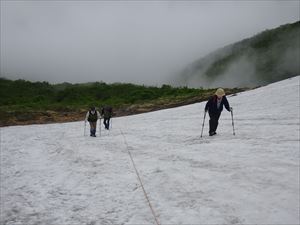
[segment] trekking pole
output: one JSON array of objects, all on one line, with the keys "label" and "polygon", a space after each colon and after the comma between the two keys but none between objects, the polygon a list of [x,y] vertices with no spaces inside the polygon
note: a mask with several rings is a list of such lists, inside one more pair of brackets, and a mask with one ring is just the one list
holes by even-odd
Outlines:
[{"label": "trekking pole", "polygon": [[84,121],[84,136],[86,136],[86,121]]},{"label": "trekking pole", "polygon": [[234,123],[233,116],[233,109],[231,107],[231,111],[232,123],[233,131],[233,135],[235,135]]},{"label": "trekking pole", "polygon": [[205,119],[206,115],[206,111],[205,110],[203,121],[202,127],[201,136],[200,137],[202,138],[203,131]]},{"label": "trekking pole", "polygon": [[112,118],[111,116],[110,128],[111,130],[112,128]]},{"label": "trekking pole", "polygon": [[99,134],[101,137],[101,119],[100,117],[99,124]]}]

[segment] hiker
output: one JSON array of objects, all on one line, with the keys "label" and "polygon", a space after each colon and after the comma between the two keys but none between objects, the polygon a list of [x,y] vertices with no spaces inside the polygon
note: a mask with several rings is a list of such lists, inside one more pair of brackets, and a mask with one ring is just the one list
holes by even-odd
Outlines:
[{"label": "hiker", "polygon": [[101,115],[104,118],[103,123],[105,127],[105,129],[109,130],[110,124],[110,120],[113,114],[112,107],[110,106],[104,106],[103,108],[102,106]]},{"label": "hiker", "polygon": [[230,107],[224,91],[222,88],[218,88],[214,95],[211,97],[210,98],[206,104],[205,109],[205,114],[208,110],[209,118],[210,116],[209,125],[209,135],[211,136],[216,135],[216,131],[218,126],[218,121],[220,116],[223,109],[223,104],[227,110],[227,111],[231,112],[232,108]]},{"label": "hiker", "polygon": [[96,137],[96,133],[97,121],[99,119],[101,119],[101,117],[99,113],[95,108],[96,107],[91,107],[89,111],[88,111],[86,115],[85,122],[88,121],[90,125],[90,136],[92,137]]}]

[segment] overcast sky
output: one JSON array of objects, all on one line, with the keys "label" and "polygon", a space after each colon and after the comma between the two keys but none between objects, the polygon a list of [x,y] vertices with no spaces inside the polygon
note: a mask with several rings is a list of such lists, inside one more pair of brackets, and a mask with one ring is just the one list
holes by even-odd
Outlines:
[{"label": "overcast sky", "polygon": [[1,0],[1,77],[12,79],[24,79],[34,81],[47,81],[51,83],[69,82],[74,83],[102,81],[109,83],[116,82],[129,82],[150,85],[159,85],[168,81],[172,75],[181,70],[190,63],[221,47],[252,36],[266,29],[271,29],[284,24],[298,21],[300,4],[298,0],[294,1],[199,1],[83,1],[5,1]]}]

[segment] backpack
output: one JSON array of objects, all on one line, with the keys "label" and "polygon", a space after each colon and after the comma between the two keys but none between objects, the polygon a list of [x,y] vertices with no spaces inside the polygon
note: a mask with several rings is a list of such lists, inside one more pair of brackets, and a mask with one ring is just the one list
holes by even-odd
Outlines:
[{"label": "backpack", "polygon": [[108,106],[105,106],[102,110],[101,114],[104,115],[105,118],[110,118],[112,115],[112,107]]}]

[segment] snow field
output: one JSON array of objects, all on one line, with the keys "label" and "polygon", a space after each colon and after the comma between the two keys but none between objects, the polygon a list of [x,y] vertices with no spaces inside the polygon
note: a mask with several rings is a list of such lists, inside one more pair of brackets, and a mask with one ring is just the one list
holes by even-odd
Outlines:
[{"label": "snow field", "polygon": [[166,110],[113,119],[113,129],[109,131],[102,129],[102,135],[95,138],[83,135],[84,122],[42,125],[16,126],[1,128],[1,212],[0,223],[5,225],[20,224],[73,224],[99,225],[106,224],[156,224],[141,188],[128,153],[128,149],[132,155],[146,191],[160,224],[299,224],[299,140],[299,76],[293,78],[234,96],[228,96],[229,103],[233,108],[236,136],[232,135],[231,115],[225,109],[222,114],[216,136],[208,137],[208,117],[206,117],[203,138],[200,137],[205,102]]}]

